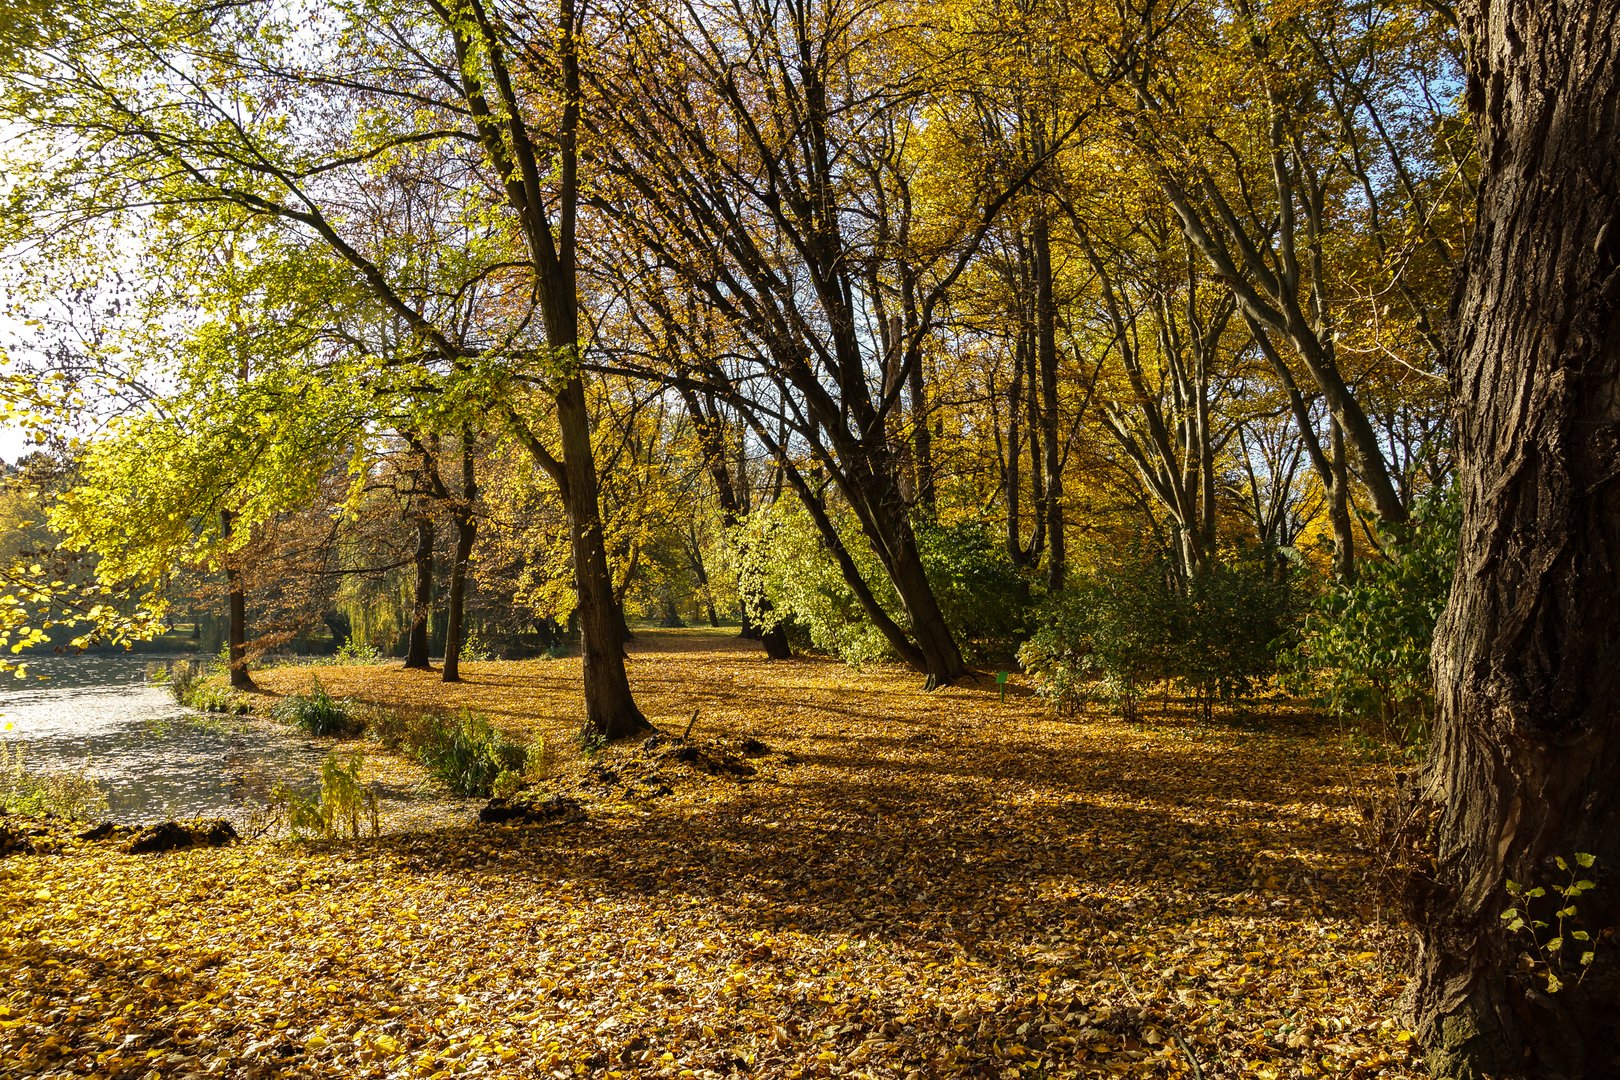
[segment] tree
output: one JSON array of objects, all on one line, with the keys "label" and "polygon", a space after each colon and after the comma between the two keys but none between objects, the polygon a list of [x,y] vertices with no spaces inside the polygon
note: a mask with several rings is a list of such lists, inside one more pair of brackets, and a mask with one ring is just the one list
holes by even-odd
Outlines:
[{"label": "tree", "polygon": [[[279,237],[326,263],[371,307],[371,325],[351,339],[354,353],[400,368],[465,411],[482,410],[507,427],[555,483],[568,507],[584,655],[586,733],[616,739],[648,727],[629,690],[606,556],[583,375],[577,289],[581,12],[568,0],[546,10],[468,0],[414,4],[251,5],[177,13],[135,1],[101,10],[89,6],[20,38],[22,59],[0,105],[0,116],[27,134],[34,159],[8,193],[10,218],[32,237],[167,222],[180,251],[238,231]],[[533,431],[536,406],[556,421],[556,452]],[[312,21],[337,33],[309,34]]]},{"label": "tree", "polygon": [[[1561,5],[1516,1],[1466,4],[1460,15],[1468,48],[1467,101],[1479,133],[1482,167],[1478,230],[1467,259],[1452,353],[1462,510],[1458,574],[1433,649],[1438,722],[1414,820],[1431,825],[1432,865],[1418,867],[1412,889],[1421,942],[1410,999],[1433,1074],[1448,1077],[1612,1077],[1620,1066],[1620,1027],[1614,1007],[1620,979],[1616,942],[1601,932],[1620,923],[1620,673],[1615,612],[1620,605],[1620,261],[1620,3],[1607,0]],[[1556,946],[1541,923],[1567,902],[1552,891],[1572,878],[1597,886],[1582,892]],[[1545,888],[1550,896],[1514,902],[1509,881],[1522,895]],[[1526,952],[1553,959],[1529,970],[1519,961]]]},{"label": "tree", "polygon": [[[727,364],[702,356],[701,388],[723,394],[777,459],[870,618],[902,659],[927,675],[930,685],[950,683],[965,673],[965,663],[928,583],[911,517],[919,491],[933,492],[931,468],[915,473],[928,442],[904,439],[899,421],[908,396],[914,420],[925,392],[914,377],[948,295],[1002,211],[1079,125],[1069,120],[1022,171],[967,173],[927,231],[915,221],[905,160],[926,129],[950,129],[943,112],[949,91],[931,89],[928,68],[907,51],[909,27],[877,7],[811,0],[746,6],[698,2],[631,6],[622,15],[620,56],[593,69],[594,89],[615,114],[596,131],[605,171],[617,182],[594,201],[633,245],[694,294],[738,335]],[[900,619],[885,612],[831,523],[822,495],[802,473],[804,460],[831,479],[902,603]]]}]

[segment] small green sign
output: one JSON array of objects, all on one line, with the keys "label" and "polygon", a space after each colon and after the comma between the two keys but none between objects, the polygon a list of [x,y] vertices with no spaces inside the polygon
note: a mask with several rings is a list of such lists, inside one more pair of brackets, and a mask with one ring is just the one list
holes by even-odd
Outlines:
[{"label": "small green sign", "polygon": [[995,676],[995,680],[998,686],[1000,695],[1000,701],[1004,703],[1005,699],[1005,688],[1009,677],[1009,673],[1005,671],[998,671]]}]

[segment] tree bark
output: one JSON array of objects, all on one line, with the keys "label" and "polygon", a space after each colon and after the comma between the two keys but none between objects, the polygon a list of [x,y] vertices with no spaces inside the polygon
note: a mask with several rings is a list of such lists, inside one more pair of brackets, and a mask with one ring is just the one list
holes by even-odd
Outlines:
[{"label": "tree bark", "polygon": [[1339,583],[1346,586],[1354,584],[1356,577],[1354,526],[1350,503],[1350,472],[1343,433],[1337,422],[1330,418],[1331,436],[1330,475],[1327,480],[1329,506],[1328,511],[1334,534],[1333,574]]},{"label": "tree bark", "polygon": [[624,647],[627,630],[621,606],[616,602],[605,551],[598,490],[583,381],[577,374],[568,381],[556,400],[566,482],[565,493],[573,551],[585,687],[586,719],[583,732],[588,736],[616,742],[652,727],[635,703],[628,684]]},{"label": "tree bark", "polygon": [[[1620,1074],[1620,949],[1612,938],[1582,945],[1569,936],[1577,925],[1595,938],[1620,918],[1620,621],[1620,344],[1620,1],[1473,0],[1461,13],[1469,50],[1468,103],[1476,115],[1483,169],[1478,226],[1459,299],[1452,375],[1459,408],[1458,440],[1463,516],[1456,584],[1434,643],[1437,726],[1415,813],[1428,824],[1432,862],[1414,874],[1409,897],[1422,934],[1408,1001],[1434,1075],[1453,1078],[1608,1077]],[[1578,873],[1597,885],[1575,901],[1579,914],[1565,921],[1561,989],[1550,993],[1544,974],[1520,969],[1530,933],[1545,947],[1550,930],[1507,930],[1508,881],[1550,889],[1570,880],[1555,860],[1594,855],[1596,866]],[[1557,895],[1520,905],[1546,920]],[[1596,957],[1582,979],[1579,952],[1589,947]]]},{"label": "tree bark", "polygon": [[434,527],[431,517],[424,512],[416,516],[416,546],[414,556],[415,581],[411,624],[409,630],[407,651],[404,666],[409,669],[430,670],[429,624],[431,611],[434,568]]},{"label": "tree bark", "polygon": [[466,582],[471,555],[476,538],[476,520],[473,513],[473,504],[477,494],[475,464],[470,430],[464,429],[462,437],[462,479],[460,495],[454,514],[457,534],[449,585],[445,654],[442,673],[442,682],[460,682],[459,662],[463,644]]},{"label": "tree bark", "polygon": [[[228,597],[227,649],[229,672],[229,682],[232,688],[247,691],[254,691],[258,689],[249,672],[246,651],[246,599],[240,571],[228,560],[225,571]],[[222,538],[228,541],[232,534],[234,515],[231,511],[223,510],[219,514]]]},{"label": "tree bark", "polygon": [[[1049,591],[1056,592],[1064,586],[1067,570],[1063,509],[1062,450],[1059,439],[1058,398],[1058,360],[1056,342],[1056,314],[1049,220],[1046,208],[1042,206],[1036,213],[1032,242],[1036,283],[1036,357],[1039,369],[1039,386],[1044,454],[1044,488],[1041,497],[1047,532],[1047,585]],[[1032,397],[1036,388],[1032,385],[1030,389]]]},{"label": "tree bark", "polygon": [[[563,106],[554,133],[555,155],[548,153],[543,168],[502,48],[478,5],[468,5],[446,21],[452,27],[467,99],[472,105],[485,155],[503,177],[505,199],[521,224],[535,279],[550,360],[560,375],[554,399],[561,460],[549,453],[509,400],[499,407],[509,429],[559,488],[568,518],[578,600],[575,612],[581,635],[585,714],[581,735],[588,740],[625,738],[651,727],[634,702],[624,665],[622,611],[615,605],[600,516],[599,490],[581,365],[577,283],[578,133],[580,120],[581,77],[578,41],[580,14],[574,0],[557,0],[555,25],[556,60]],[[492,79],[488,86],[476,72],[476,57],[487,61]],[[541,175],[555,168],[555,199],[550,201],[544,189],[554,181]],[[486,95],[493,88],[500,106],[492,109]]]}]

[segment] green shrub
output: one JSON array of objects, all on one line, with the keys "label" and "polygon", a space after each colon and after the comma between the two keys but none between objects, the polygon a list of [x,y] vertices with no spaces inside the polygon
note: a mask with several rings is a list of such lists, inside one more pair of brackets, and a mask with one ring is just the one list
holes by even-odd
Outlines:
[{"label": "green shrub", "polygon": [[1251,693],[1256,683],[1275,674],[1280,656],[1294,635],[1299,611],[1298,593],[1290,577],[1280,576],[1261,562],[1239,558],[1209,566],[1188,584],[1185,595],[1184,621],[1171,653],[1170,671],[1202,704],[1207,715],[1211,700],[1225,700]]},{"label": "green shrub", "polygon": [[248,703],[243,696],[227,687],[212,683],[202,683],[193,688],[183,703],[191,708],[201,712],[245,715],[251,711]]},{"label": "green shrub", "polygon": [[363,757],[359,752],[343,757],[334,752],[323,761],[320,790],[315,795],[307,797],[278,784],[271,795],[271,809],[282,816],[290,832],[297,837],[335,838],[345,836],[357,840],[367,828],[373,837],[379,832],[378,799],[375,791],[362,781]]},{"label": "green shrub", "polygon": [[431,774],[458,795],[484,797],[490,796],[497,778],[504,772],[524,772],[529,768],[530,748],[512,740],[499,731],[483,716],[464,711],[453,718],[432,717],[416,732],[418,757]]},{"label": "green shrub", "polygon": [[485,634],[476,629],[466,631],[459,655],[459,659],[464,662],[483,662],[495,659],[494,647]]},{"label": "green shrub", "polygon": [[163,686],[177,703],[200,712],[223,713],[242,715],[250,711],[248,704],[239,693],[213,680],[214,667],[206,660],[199,658],[183,658],[167,664],[155,663],[147,667],[146,676],[149,683]]},{"label": "green shrub", "polygon": [[1205,568],[1190,581],[1182,581],[1161,555],[1136,553],[1077,581],[1039,606],[1035,631],[1019,651],[1019,660],[1040,693],[1066,712],[1093,695],[1116,703],[1125,717],[1135,718],[1139,693],[1148,685],[1172,679],[1192,695],[1207,712],[1213,699],[1238,696],[1275,671],[1278,653],[1292,626],[1295,606],[1291,584],[1253,562],[1237,559]]},{"label": "green shrub", "polygon": [[[894,658],[890,643],[868,617],[806,512],[797,503],[783,501],[754,514],[743,527],[747,533],[734,547],[749,554],[736,570],[745,598],[760,592],[770,600],[770,612],[749,612],[766,629],[783,626],[796,647],[813,647],[857,666]],[[916,527],[919,556],[947,625],[969,661],[996,660],[1011,656],[1026,633],[1031,600],[1027,584],[979,522],[966,522],[949,526],[919,523]],[[848,511],[832,511],[850,554],[880,604],[903,627],[907,622],[904,608],[875,552]]]},{"label": "green shrub", "polygon": [[1457,556],[1460,504],[1454,489],[1420,502],[1400,537],[1385,536],[1387,557],[1358,563],[1359,577],[1353,585],[1335,587],[1322,596],[1304,623],[1299,644],[1288,658],[1292,689],[1314,696],[1319,705],[1340,717],[1375,725],[1383,737],[1414,751],[1426,743],[1432,718],[1434,694],[1429,665],[1434,629],[1448,598]]},{"label": "green shrub", "polygon": [[1144,684],[1169,677],[1173,669],[1172,653],[1184,604],[1171,584],[1169,569],[1161,558],[1132,558],[1074,583],[1070,587],[1049,597],[1037,611],[1035,632],[1019,651],[1019,660],[1041,694],[1055,701],[1065,712],[1095,693],[1118,704],[1126,718],[1135,717],[1138,692]]},{"label": "green shrub", "polygon": [[182,658],[166,664],[160,662],[148,665],[146,671],[147,681],[152,684],[163,686],[177,703],[189,706],[191,696],[197,689],[200,682],[208,673],[208,663],[200,658]]},{"label": "green shrub", "polygon": [[389,658],[377,647],[367,642],[352,637],[333,653],[333,663],[343,665],[374,665],[386,662]]},{"label": "green shrub", "polygon": [[1013,565],[1002,546],[993,541],[981,522],[964,522],[953,526],[919,525],[917,534],[920,556],[931,587],[946,622],[969,662],[1010,659],[1027,634],[1031,600],[1028,584]]},{"label": "green shrub", "polygon": [[352,703],[344,699],[334,699],[316,678],[312,680],[312,689],[308,695],[290,694],[272,707],[270,716],[277,721],[295,726],[314,737],[347,737],[358,733],[363,724],[354,716]]},{"label": "green shrub", "polygon": [[[738,568],[739,577],[758,587],[770,601],[769,612],[752,611],[753,620],[764,629],[784,628],[796,649],[813,648],[858,667],[891,658],[890,644],[868,618],[806,511],[796,501],[782,500],[751,515],[742,527],[747,532],[742,542],[731,546],[749,553],[745,565]],[[847,514],[838,526],[863,576],[890,612],[899,608],[880,563]]]}]

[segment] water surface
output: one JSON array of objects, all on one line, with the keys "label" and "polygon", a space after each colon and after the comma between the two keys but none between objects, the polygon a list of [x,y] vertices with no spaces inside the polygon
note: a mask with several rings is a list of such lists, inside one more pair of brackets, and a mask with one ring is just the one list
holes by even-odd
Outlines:
[{"label": "water surface", "polygon": [[317,775],[327,749],[265,720],[197,714],[176,704],[163,687],[147,684],[145,672],[150,663],[175,659],[147,654],[79,655],[30,658],[28,679],[20,681],[0,672],[0,730],[0,738],[20,746],[29,772],[81,769],[106,789],[111,817],[121,822],[141,822],[173,817],[223,816],[242,823],[262,806],[277,781],[308,789]]}]

